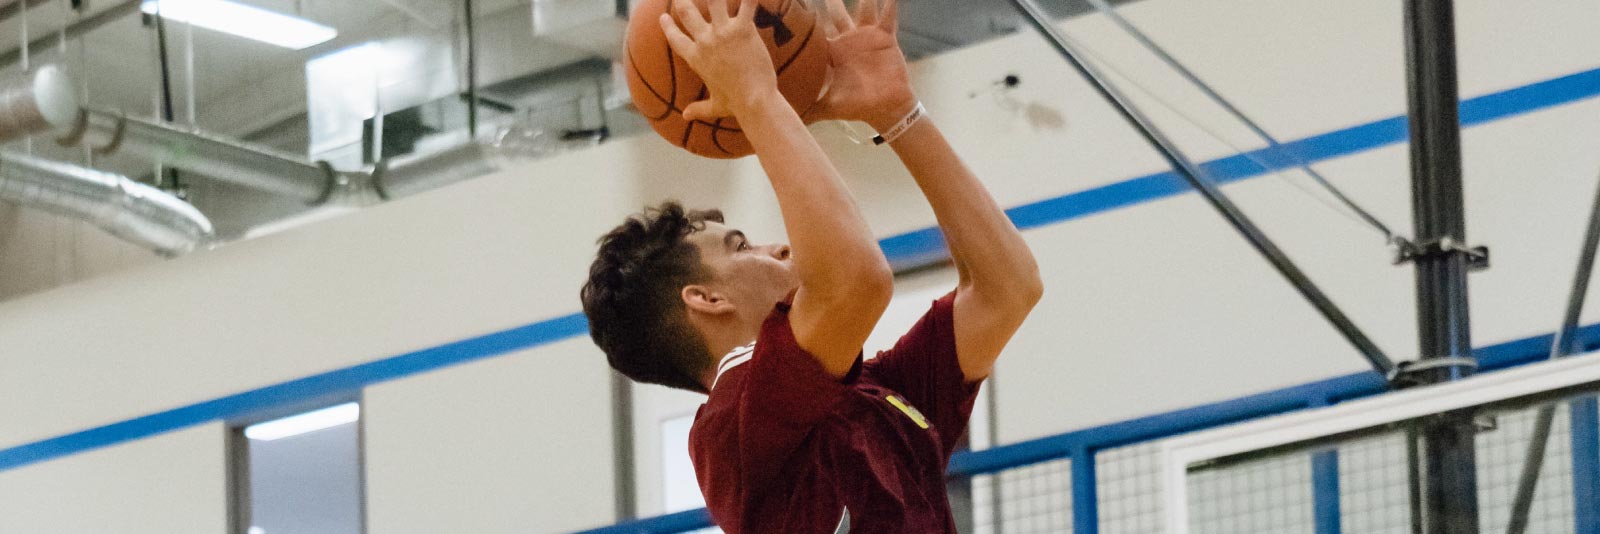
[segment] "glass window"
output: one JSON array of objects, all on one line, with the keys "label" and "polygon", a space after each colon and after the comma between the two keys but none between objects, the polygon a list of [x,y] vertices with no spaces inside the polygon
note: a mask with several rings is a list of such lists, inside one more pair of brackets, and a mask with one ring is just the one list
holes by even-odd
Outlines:
[{"label": "glass window", "polygon": [[363,530],[360,442],[360,403],[349,402],[243,426],[234,432],[235,469],[238,513],[236,532],[243,534],[360,534]]}]

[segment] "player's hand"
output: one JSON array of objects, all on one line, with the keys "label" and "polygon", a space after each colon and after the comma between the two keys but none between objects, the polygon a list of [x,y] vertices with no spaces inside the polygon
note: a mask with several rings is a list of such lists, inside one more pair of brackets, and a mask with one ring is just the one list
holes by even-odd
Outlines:
[{"label": "player's hand", "polygon": [[852,120],[865,122],[881,132],[891,128],[915,107],[917,100],[911,89],[906,61],[897,40],[898,0],[861,0],[853,18],[840,0],[828,0],[830,22],[836,31],[829,45],[832,79],[824,99],[808,114],[807,120]]},{"label": "player's hand", "polygon": [[[710,16],[708,20],[693,0],[672,0],[672,10],[677,15],[661,14],[660,24],[673,51],[684,58],[705,83],[711,97],[694,103],[685,108],[683,115],[686,120],[711,120],[731,116],[737,117],[752,106],[763,105],[779,92],[773,62],[753,21],[757,0],[708,0]],[[729,16],[729,3],[739,1],[737,14]]]}]

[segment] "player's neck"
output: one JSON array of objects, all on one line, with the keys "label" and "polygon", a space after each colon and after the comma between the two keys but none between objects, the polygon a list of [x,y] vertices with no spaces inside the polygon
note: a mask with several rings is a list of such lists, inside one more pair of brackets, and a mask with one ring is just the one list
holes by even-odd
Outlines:
[{"label": "player's neck", "polygon": [[745,324],[741,321],[718,324],[711,328],[702,328],[700,332],[705,343],[711,360],[712,368],[726,355],[736,349],[749,344],[756,340],[760,327],[759,323],[755,324]]}]

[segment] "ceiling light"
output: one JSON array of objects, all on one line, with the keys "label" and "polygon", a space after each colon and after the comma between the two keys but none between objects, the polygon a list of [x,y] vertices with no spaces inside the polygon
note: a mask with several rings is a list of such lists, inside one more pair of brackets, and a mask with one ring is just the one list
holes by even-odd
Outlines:
[{"label": "ceiling light", "polygon": [[245,429],[246,437],[253,440],[270,441],[303,434],[357,421],[359,417],[360,409],[358,403],[352,402],[250,426]]},{"label": "ceiling light", "polygon": [[157,14],[158,8],[162,17],[291,49],[300,50],[332,39],[338,34],[335,29],[300,18],[227,0],[145,0],[140,9],[147,14]]}]

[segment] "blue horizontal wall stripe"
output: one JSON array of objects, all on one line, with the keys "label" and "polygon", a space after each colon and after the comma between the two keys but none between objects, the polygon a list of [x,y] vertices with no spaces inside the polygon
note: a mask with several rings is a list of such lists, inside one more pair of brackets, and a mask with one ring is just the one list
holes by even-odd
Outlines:
[{"label": "blue horizontal wall stripe", "polygon": [[[1199,167],[1212,180],[1225,184],[1297,167],[1300,161],[1311,163],[1405,142],[1409,135],[1407,117],[1395,116],[1286,143],[1277,148],[1264,148],[1203,163]],[[1184,180],[1170,171],[1141,176],[1103,186],[1013,207],[1006,212],[1018,228],[1025,230],[1189,192],[1190,188]],[[1460,118],[1463,126],[1471,126],[1600,95],[1600,69],[1595,69],[1469,99],[1460,104]],[[879,244],[897,271],[943,261],[948,257],[942,235],[937,228],[924,228],[883,239]]]},{"label": "blue horizontal wall stripe", "polygon": [[[232,418],[277,405],[360,388],[388,380],[567,339],[585,333],[585,321],[578,313],[505,331],[329,372],[112,424],[0,450],[0,471],[213,421]],[[1169,172],[1153,174],[1015,207],[1006,211],[1020,228],[1033,228],[1188,192],[1187,186]],[[1463,125],[1470,125],[1542,109],[1600,95],[1600,68],[1473,98],[1461,103]],[[1309,163],[1397,143],[1406,139],[1405,117],[1393,117],[1287,143],[1282,150],[1294,151]],[[942,236],[936,228],[927,228],[883,239],[879,244],[895,266],[923,265],[946,257]],[[1219,182],[1236,181],[1293,165],[1286,154],[1260,149],[1249,156],[1238,155],[1203,163],[1203,168]],[[1223,422],[1260,415],[1265,408],[1284,409],[1280,403],[1294,400],[1263,394],[1261,407],[1198,413]],[[1145,435],[1171,422],[1154,418],[1117,430],[1125,437]],[[1347,377],[1339,386],[1371,386],[1359,380],[1377,380]]]},{"label": "blue horizontal wall stripe", "polygon": [[3,450],[0,450],[0,471],[209,422],[243,416],[262,409],[341,392],[355,391],[370,384],[551,343],[586,333],[586,322],[582,314],[573,314],[513,329],[303,378],[200,403]]}]

